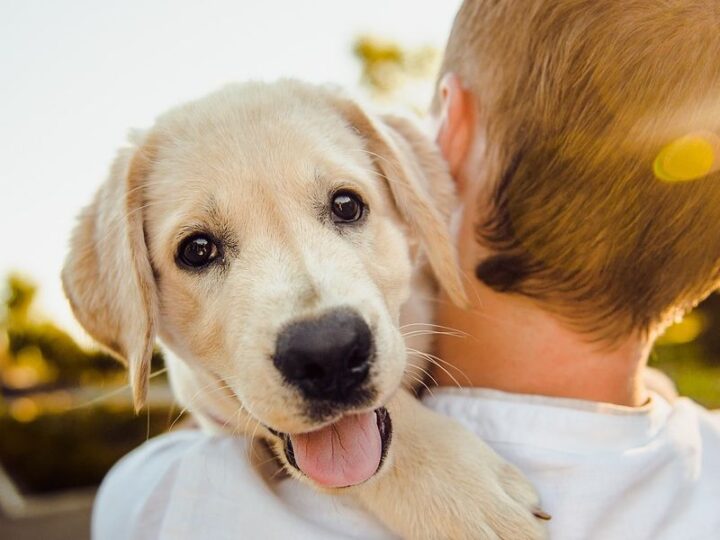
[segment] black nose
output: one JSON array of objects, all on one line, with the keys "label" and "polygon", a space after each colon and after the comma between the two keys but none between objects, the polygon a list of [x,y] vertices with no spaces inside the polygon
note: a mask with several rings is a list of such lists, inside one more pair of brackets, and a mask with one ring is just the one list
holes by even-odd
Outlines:
[{"label": "black nose", "polygon": [[352,401],[368,377],[372,352],[372,340],[370,328],[357,313],[349,309],[337,309],[315,319],[304,320],[293,323],[282,330],[277,339],[276,350],[273,360],[275,365],[287,381],[301,390],[306,397],[314,399],[322,399],[343,402]]}]

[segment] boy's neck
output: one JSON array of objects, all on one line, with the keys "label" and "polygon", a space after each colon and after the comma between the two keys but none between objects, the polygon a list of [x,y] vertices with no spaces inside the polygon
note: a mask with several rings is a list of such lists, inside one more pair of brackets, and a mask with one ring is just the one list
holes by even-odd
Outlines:
[{"label": "boy's neck", "polygon": [[555,318],[525,298],[495,292],[477,283],[469,295],[475,299],[473,308],[465,310],[452,306],[446,298],[442,298],[436,323],[468,334],[464,337],[442,334],[437,335],[437,353],[439,358],[451,365],[443,364],[447,371],[436,367],[432,375],[442,387],[455,385],[490,388],[516,393],[572,398],[630,406],[639,406],[647,402],[647,391],[642,377],[651,344],[637,337],[628,338],[612,349],[602,348],[596,343],[588,343],[587,338],[561,326]]}]

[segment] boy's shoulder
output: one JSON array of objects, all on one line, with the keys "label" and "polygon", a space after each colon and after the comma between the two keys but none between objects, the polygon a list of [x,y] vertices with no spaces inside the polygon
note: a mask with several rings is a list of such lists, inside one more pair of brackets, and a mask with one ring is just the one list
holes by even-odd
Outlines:
[{"label": "boy's shoulder", "polygon": [[172,540],[256,538],[301,538],[327,540],[341,538],[372,538],[380,540],[392,538],[378,523],[348,500],[322,493],[283,475],[265,447],[244,437],[212,436],[197,430],[182,430],[155,437],[129,453],[114,466],[101,485],[93,510],[92,537],[108,540]]},{"label": "boy's shoulder", "polygon": [[502,456],[520,468],[538,489],[543,508],[554,517],[549,523],[550,537],[557,540],[627,538],[662,540],[717,538],[720,520],[717,510],[720,499],[720,414],[709,411],[687,398],[664,396],[654,391],[649,402],[640,408],[534,395],[520,395],[482,389],[445,389],[423,399],[426,404],[437,411],[454,417],[486,441]]},{"label": "boy's shoulder", "polygon": [[703,450],[702,460],[715,465],[708,473],[714,473],[720,480],[720,410],[709,410],[688,398],[682,397],[675,400],[672,404],[674,414],[678,416],[670,427],[678,430],[684,437],[687,445],[696,445]]}]

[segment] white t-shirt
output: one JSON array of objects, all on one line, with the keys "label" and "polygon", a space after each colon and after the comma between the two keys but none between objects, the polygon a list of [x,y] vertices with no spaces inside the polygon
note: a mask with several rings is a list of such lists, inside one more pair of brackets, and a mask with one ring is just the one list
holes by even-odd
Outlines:
[{"label": "white t-shirt", "polygon": [[[670,403],[655,393],[648,404],[638,409],[576,400],[509,394],[492,390],[442,388],[423,400],[428,407],[458,420],[522,470],[539,490],[544,510],[553,515],[549,525],[551,539],[564,540],[720,539],[720,417],[683,398]],[[246,439],[207,436],[197,431],[181,431],[157,437],[135,450],[115,466],[102,484],[94,511],[92,531],[94,540],[147,540],[330,539],[385,539],[394,537],[348,498],[322,494],[294,480],[271,475]]]}]

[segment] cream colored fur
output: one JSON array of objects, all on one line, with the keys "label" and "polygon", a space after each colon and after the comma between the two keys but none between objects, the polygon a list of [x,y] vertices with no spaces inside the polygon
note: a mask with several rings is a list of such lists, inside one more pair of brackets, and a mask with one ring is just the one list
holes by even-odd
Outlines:
[{"label": "cream colored fur", "polygon": [[[146,394],[150,357],[157,336],[166,347],[172,385],[178,401],[189,409],[205,429],[264,438],[279,451],[281,443],[265,426],[293,434],[321,427],[304,414],[303,397],[284,383],[270,359],[278,330],[290,321],[343,305],[356,309],[373,329],[377,357],[369,377],[377,395],[366,411],[386,403],[395,429],[387,458],[381,470],[367,483],[346,489],[391,529],[406,538],[483,538],[532,539],[544,537],[543,527],[533,515],[539,504],[535,492],[519,472],[459,425],[428,410],[399,385],[414,386],[412,364],[424,370],[424,359],[406,352],[406,347],[428,352],[429,336],[403,338],[403,324],[431,322],[436,280],[458,304],[465,301],[447,226],[452,205],[452,183],[437,152],[408,121],[392,117],[375,118],[335,91],[291,81],[233,86],[168,112],[119,154],[109,178],[79,220],[63,274],[63,283],[76,315],[87,331],[128,365],[137,407],[142,406]],[[225,241],[224,263],[202,273],[179,270],[174,258],[182,236],[196,230],[210,230]],[[364,226],[341,232],[322,219],[322,207],[332,190],[349,187],[361,194],[370,209]],[[286,462],[282,450],[276,453],[291,474],[308,481]]]}]

